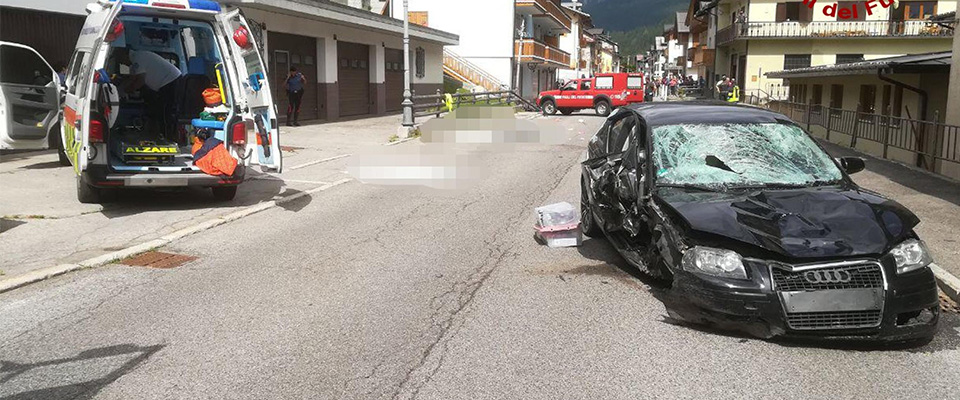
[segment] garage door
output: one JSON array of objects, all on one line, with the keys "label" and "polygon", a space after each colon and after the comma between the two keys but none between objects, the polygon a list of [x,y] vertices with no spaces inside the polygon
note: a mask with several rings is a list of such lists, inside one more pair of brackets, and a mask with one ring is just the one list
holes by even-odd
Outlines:
[{"label": "garage door", "polygon": [[370,114],[369,49],[367,45],[339,41],[337,45],[338,49],[338,73],[340,109],[340,116],[348,116]]},{"label": "garage door", "polygon": [[386,74],[385,78],[386,94],[386,111],[398,111],[402,109],[403,79],[403,54],[402,50],[386,48],[385,51],[385,68]]},{"label": "garage door", "polygon": [[289,104],[284,86],[291,67],[296,67],[304,76],[306,80],[304,95],[302,101],[300,117],[301,121],[319,119],[321,105],[319,101],[317,71],[316,42],[315,38],[275,32],[270,31],[268,35],[268,40],[270,56],[270,71],[272,88],[279,113],[279,120],[285,121]]}]

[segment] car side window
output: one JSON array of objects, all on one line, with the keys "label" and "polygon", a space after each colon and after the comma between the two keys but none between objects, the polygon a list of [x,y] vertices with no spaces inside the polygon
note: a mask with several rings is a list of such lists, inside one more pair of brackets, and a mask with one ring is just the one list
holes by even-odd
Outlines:
[{"label": "car side window", "polygon": [[591,90],[591,81],[589,80],[582,80],[580,84],[580,90]]},{"label": "car side window", "polygon": [[608,119],[594,137],[590,141],[588,145],[588,156],[591,158],[602,156],[607,154],[606,150],[609,134],[611,130],[611,123]]},{"label": "car side window", "polygon": [[28,49],[15,46],[2,45],[0,48],[0,79],[2,79],[2,83],[9,84],[27,85],[36,86],[43,86],[49,83],[52,79],[52,74],[50,69],[39,55]]},{"label": "car side window", "polygon": [[577,81],[569,81],[563,86],[562,90],[577,90],[577,85],[578,85]]},{"label": "car side window", "polygon": [[609,145],[607,152],[609,154],[621,153],[626,151],[627,140],[632,130],[637,124],[635,115],[629,115],[616,122],[611,130]]},{"label": "car side window", "polygon": [[78,81],[78,76],[80,76],[83,65],[85,61],[88,57],[88,53],[84,51],[77,51],[74,55],[69,68],[66,80],[66,87],[70,94],[77,94],[80,87],[80,81]]}]

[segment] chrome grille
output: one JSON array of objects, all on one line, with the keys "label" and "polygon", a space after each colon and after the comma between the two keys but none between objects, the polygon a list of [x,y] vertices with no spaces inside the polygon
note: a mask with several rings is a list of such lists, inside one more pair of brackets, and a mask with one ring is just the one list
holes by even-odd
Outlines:
[{"label": "chrome grille", "polygon": [[846,289],[867,288],[883,288],[883,275],[878,264],[865,262],[861,264],[836,266],[813,269],[816,271],[845,271],[849,273],[851,278],[849,282],[828,283],[830,282],[811,283],[803,275],[811,269],[796,272],[783,270],[775,267],[771,271],[774,284],[777,291],[800,291]]},{"label": "chrome grille", "polygon": [[826,312],[796,313],[787,313],[787,323],[790,328],[798,330],[819,330],[840,329],[867,328],[879,326],[882,315],[882,310],[870,310],[868,311]]}]

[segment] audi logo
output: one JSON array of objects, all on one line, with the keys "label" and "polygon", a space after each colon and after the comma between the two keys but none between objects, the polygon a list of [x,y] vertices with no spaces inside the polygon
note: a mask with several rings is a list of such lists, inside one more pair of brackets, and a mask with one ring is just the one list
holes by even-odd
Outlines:
[{"label": "audi logo", "polygon": [[814,284],[821,283],[846,283],[851,281],[852,275],[849,271],[843,270],[833,270],[831,271],[808,271],[802,276],[809,282]]}]

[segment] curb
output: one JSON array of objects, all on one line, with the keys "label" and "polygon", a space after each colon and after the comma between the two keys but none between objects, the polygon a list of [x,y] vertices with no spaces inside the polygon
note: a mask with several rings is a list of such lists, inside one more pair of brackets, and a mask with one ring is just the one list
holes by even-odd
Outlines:
[{"label": "curb", "polygon": [[57,276],[82,269],[102,266],[157,248],[164,246],[179,239],[261,212],[312,194],[322,192],[353,180],[348,178],[278,199],[253,205],[220,217],[215,218],[169,234],[153,240],[72,264],[64,264],[38,269],[10,279],[0,280],[0,293],[5,292]]},{"label": "curb", "polygon": [[942,292],[954,301],[960,303],[960,279],[955,276],[934,263],[929,265],[934,274],[936,280]]}]

